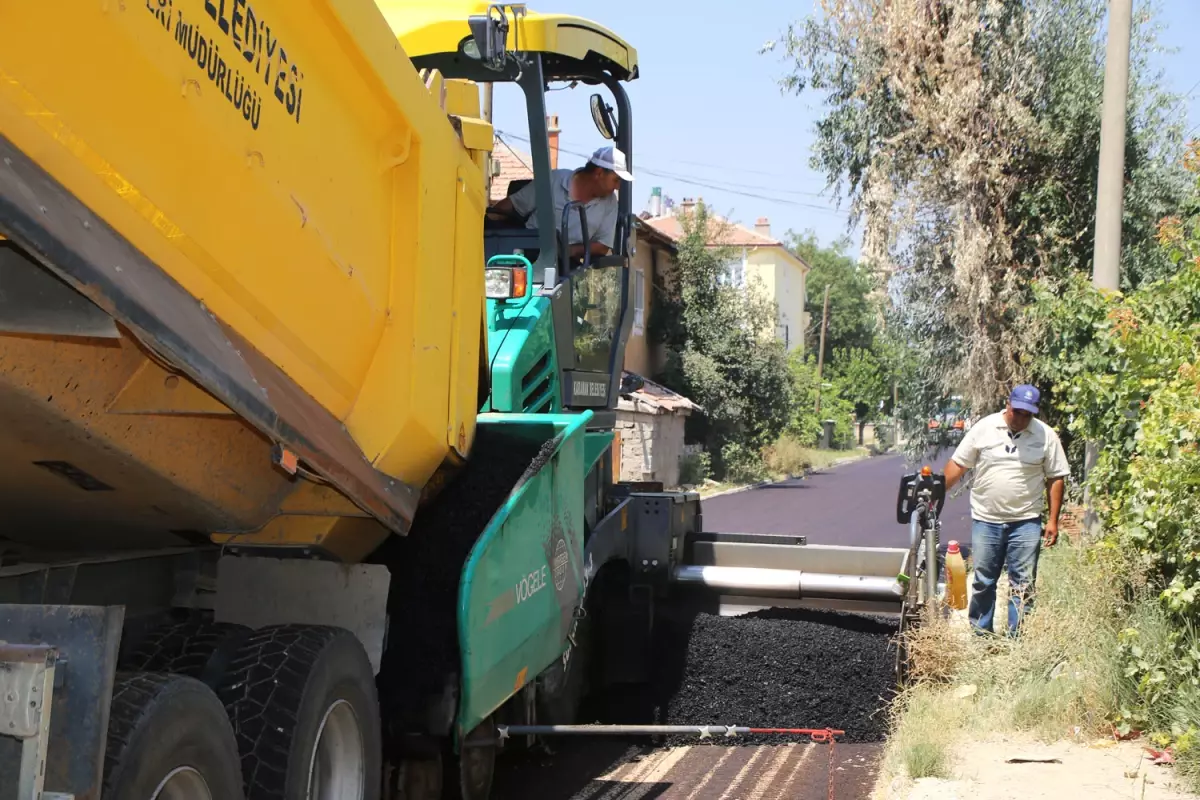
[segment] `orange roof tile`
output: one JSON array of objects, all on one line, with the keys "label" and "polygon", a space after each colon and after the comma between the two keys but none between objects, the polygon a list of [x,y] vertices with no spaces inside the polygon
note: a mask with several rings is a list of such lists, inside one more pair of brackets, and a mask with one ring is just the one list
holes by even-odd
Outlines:
[{"label": "orange roof tile", "polygon": [[[682,412],[686,415],[694,411],[703,412],[704,410],[701,406],[683,395],[676,392],[643,376],[638,376],[643,378],[644,384],[641,388],[623,396],[622,400],[629,404],[620,410],[639,411],[646,411],[654,414]],[[623,376],[633,375],[628,371],[623,371]]]},{"label": "orange roof tile", "polygon": [[530,155],[511,147],[505,142],[497,138],[494,142],[494,146],[492,154],[493,160],[499,163],[499,175],[492,179],[490,194],[490,202],[494,203],[506,197],[509,184],[512,180],[530,179],[534,176],[531,168],[532,160]]},{"label": "orange roof tile", "polygon": [[[765,236],[724,218],[709,212],[708,227],[713,246],[757,247],[782,246],[782,242],[769,236]],[[682,210],[673,216],[666,216],[647,219],[645,222],[672,240],[678,242],[684,235],[682,223],[679,215],[688,213]]]}]

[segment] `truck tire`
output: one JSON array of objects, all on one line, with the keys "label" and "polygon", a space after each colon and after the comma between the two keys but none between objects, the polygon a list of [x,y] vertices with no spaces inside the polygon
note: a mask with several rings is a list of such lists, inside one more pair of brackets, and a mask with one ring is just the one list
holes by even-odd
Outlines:
[{"label": "truck tire", "polygon": [[373,670],[361,643],[347,630],[328,626],[280,625],[260,629],[243,642],[222,679],[218,692],[232,722],[240,754],[247,800],[380,800],[382,756],[380,717]]},{"label": "truck tire", "polygon": [[128,657],[122,660],[122,670],[172,673],[195,678],[216,689],[233,656],[253,631],[244,625],[194,620],[164,624],[152,630]]},{"label": "truck tire", "polygon": [[114,687],[105,755],[102,800],[240,800],[243,796],[242,777],[234,733],[224,709],[212,690],[194,678],[156,673],[118,673]]},{"label": "truck tire", "polygon": [[443,783],[446,770],[440,752],[430,756],[421,757],[411,756],[403,759],[396,763],[391,778],[391,800],[443,800]]},{"label": "truck tire", "polygon": [[493,782],[497,747],[497,733],[492,720],[488,717],[466,736],[459,746],[459,753],[448,752],[443,759],[445,774],[443,785],[443,800],[488,800]]}]

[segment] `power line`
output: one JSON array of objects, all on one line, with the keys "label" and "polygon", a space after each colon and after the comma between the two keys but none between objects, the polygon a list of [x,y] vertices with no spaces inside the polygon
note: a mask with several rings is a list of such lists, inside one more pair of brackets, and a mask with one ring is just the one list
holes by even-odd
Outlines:
[{"label": "power line", "polygon": [[[776,194],[783,194],[803,196],[825,199],[825,195],[821,193],[802,190],[780,188],[755,184],[748,184],[715,178],[708,178],[705,185],[714,184],[714,188],[731,187],[735,189],[770,192]],[[652,170],[639,167],[640,170],[665,178],[683,181],[694,181],[695,178],[661,170]],[[528,142],[528,138],[508,132],[497,132],[521,141]],[[579,155],[574,151],[562,147],[562,139],[560,138],[560,151]],[[714,167],[720,169],[728,169],[733,172],[743,171],[737,168]],[[695,162],[680,162],[675,163],[697,163]],[[757,172],[752,170],[744,170],[748,172]]]},{"label": "power line", "polygon": [[689,185],[713,190],[773,203],[809,209],[840,216],[848,216],[848,212],[819,205],[732,189],[703,182],[669,175],[641,167],[638,168],[642,172]]},{"label": "power line", "polygon": [[1167,116],[1174,113],[1182,104],[1189,100],[1197,88],[1200,88],[1200,78],[1176,101],[1168,113]]},{"label": "power line", "polygon": [[505,135],[499,131],[495,131],[496,138],[505,146],[513,157],[526,169],[532,173],[533,169],[527,164],[516,149],[506,140]]},{"label": "power line", "polygon": [[[706,179],[711,183],[743,190],[760,191],[766,191],[775,193],[811,197],[825,199],[823,193],[781,188],[722,180],[714,178]],[[678,180],[692,180],[692,178],[674,173],[660,171],[653,174]]]},{"label": "power line", "polygon": [[[784,194],[813,197],[821,199],[826,199],[824,193],[795,189],[784,189],[756,184],[749,184],[732,181],[721,178],[706,178],[709,182],[741,189],[773,192],[777,194]],[[755,170],[744,168],[667,158],[650,158],[649,160],[657,162],[667,161],[673,163],[694,165],[734,173],[758,174],[778,178],[780,173]],[[655,173],[665,177],[683,180],[692,180],[693,178],[663,171]],[[579,147],[579,143],[572,143],[572,147]],[[560,136],[560,149],[564,140]]]},{"label": "power line", "polygon": [[[847,216],[848,212],[814,204],[745,191],[728,187],[664,172],[643,166],[637,166],[638,171],[668,180],[672,180],[689,185],[772,203],[808,209],[841,216]],[[519,135],[497,130],[498,135],[526,142],[530,140]],[[583,154],[560,146],[559,151],[585,159],[590,158],[590,154]],[[789,191],[762,187],[765,191],[778,192]]]}]

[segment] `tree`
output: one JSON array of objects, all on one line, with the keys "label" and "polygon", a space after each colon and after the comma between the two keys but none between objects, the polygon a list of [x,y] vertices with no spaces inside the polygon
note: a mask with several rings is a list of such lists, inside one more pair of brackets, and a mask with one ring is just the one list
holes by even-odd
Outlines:
[{"label": "tree", "polygon": [[[863,260],[887,277],[893,303],[887,323],[919,362],[903,388],[904,416],[914,433],[941,396],[962,393],[973,408],[993,407],[1013,383],[1030,377],[1029,354],[1036,349],[1036,335],[1023,324],[1021,310],[1033,301],[1032,286],[1039,279],[1059,282],[1090,265],[1103,62],[1103,0],[821,0],[823,14],[790,27],[783,42],[795,68],[783,85],[789,91],[815,90],[824,94],[825,114],[818,122],[812,163],[849,202],[853,220],[864,223]],[[1180,128],[1177,108],[1147,64],[1154,41],[1152,13],[1143,9],[1137,22],[1131,76],[1124,247],[1125,279],[1131,286],[1172,272],[1174,267],[1153,244],[1154,226],[1163,210],[1175,206],[1186,189],[1177,162]]]},{"label": "tree", "polygon": [[[835,442],[848,442],[852,438],[854,406],[845,396],[841,386],[836,385],[827,378],[819,381],[817,377],[817,364],[815,355],[793,352],[789,357],[789,364],[796,400],[793,417],[788,426],[787,433],[805,447],[811,447],[817,444],[823,433],[823,421],[832,420],[834,424],[833,438]],[[821,401],[819,413],[815,407],[818,393]],[[824,384],[823,390],[818,390]]]},{"label": "tree", "polygon": [[852,403],[858,424],[859,444],[863,442],[863,431],[866,423],[875,419],[891,395],[891,375],[885,364],[873,350],[862,348],[835,351],[832,374],[832,381],[838,395]]},{"label": "tree", "polygon": [[825,287],[830,286],[830,310],[826,341],[825,360],[829,364],[836,349],[871,348],[874,339],[879,312],[870,299],[877,283],[870,271],[845,254],[851,243],[847,238],[842,238],[829,247],[821,247],[814,232],[808,231],[801,235],[789,230],[783,237],[786,247],[805,262],[810,268],[806,281],[807,290],[806,305],[813,317],[815,326],[819,326]]},{"label": "tree", "polygon": [[1138,597],[1140,584],[1149,590],[1171,627],[1168,637],[1141,637],[1136,626],[1123,631],[1121,652],[1125,678],[1134,691],[1122,700],[1119,719],[1122,729],[1137,727],[1175,741],[1177,751],[1186,751],[1200,733],[1194,708],[1200,707],[1200,647],[1196,626],[1200,608],[1200,144],[1194,141],[1185,163],[1194,179],[1194,196],[1160,224],[1159,239],[1162,254],[1179,270],[1127,293],[1097,291],[1084,276],[1076,276],[1067,288],[1038,286],[1038,301],[1029,311],[1032,326],[1042,338],[1036,373],[1054,387],[1058,409],[1068,430],[1101,446],[1099,459],[1086,478],[1101,519],[1106,551],[1126,554],[1130,596]]},{"label": "tree", "polygon": [[761,449],[775,440],[792,419],[794,390],[783,346],[773,337],[776,308],[756,286],[735,287],[722,279],[731,254],[728,249],[711,243],[721,240],[719,225],[702,203],[680,218],[683,234],[677,245],[676,264],[667,289],[660,289],[651,326],[651,337],[667,346],[666,366],[658,378],[663,384],[690,397],[704,408],[703,416],[689,418],[692,433],[715,455],[718,474],[742,476],[761,469]]}]

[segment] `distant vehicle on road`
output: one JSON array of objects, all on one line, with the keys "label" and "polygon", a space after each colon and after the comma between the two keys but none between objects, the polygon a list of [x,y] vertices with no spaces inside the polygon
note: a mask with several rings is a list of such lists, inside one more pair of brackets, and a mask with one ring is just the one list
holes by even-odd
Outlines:
[{"label": "distant vehicle on road", "polygon": [[931,417],[928,423],[928,430],[931,438],[940,446],[956,446],[961,440],[966,431],[970,427],[969,414],[962,396],[956,395],[950,397]]}]

